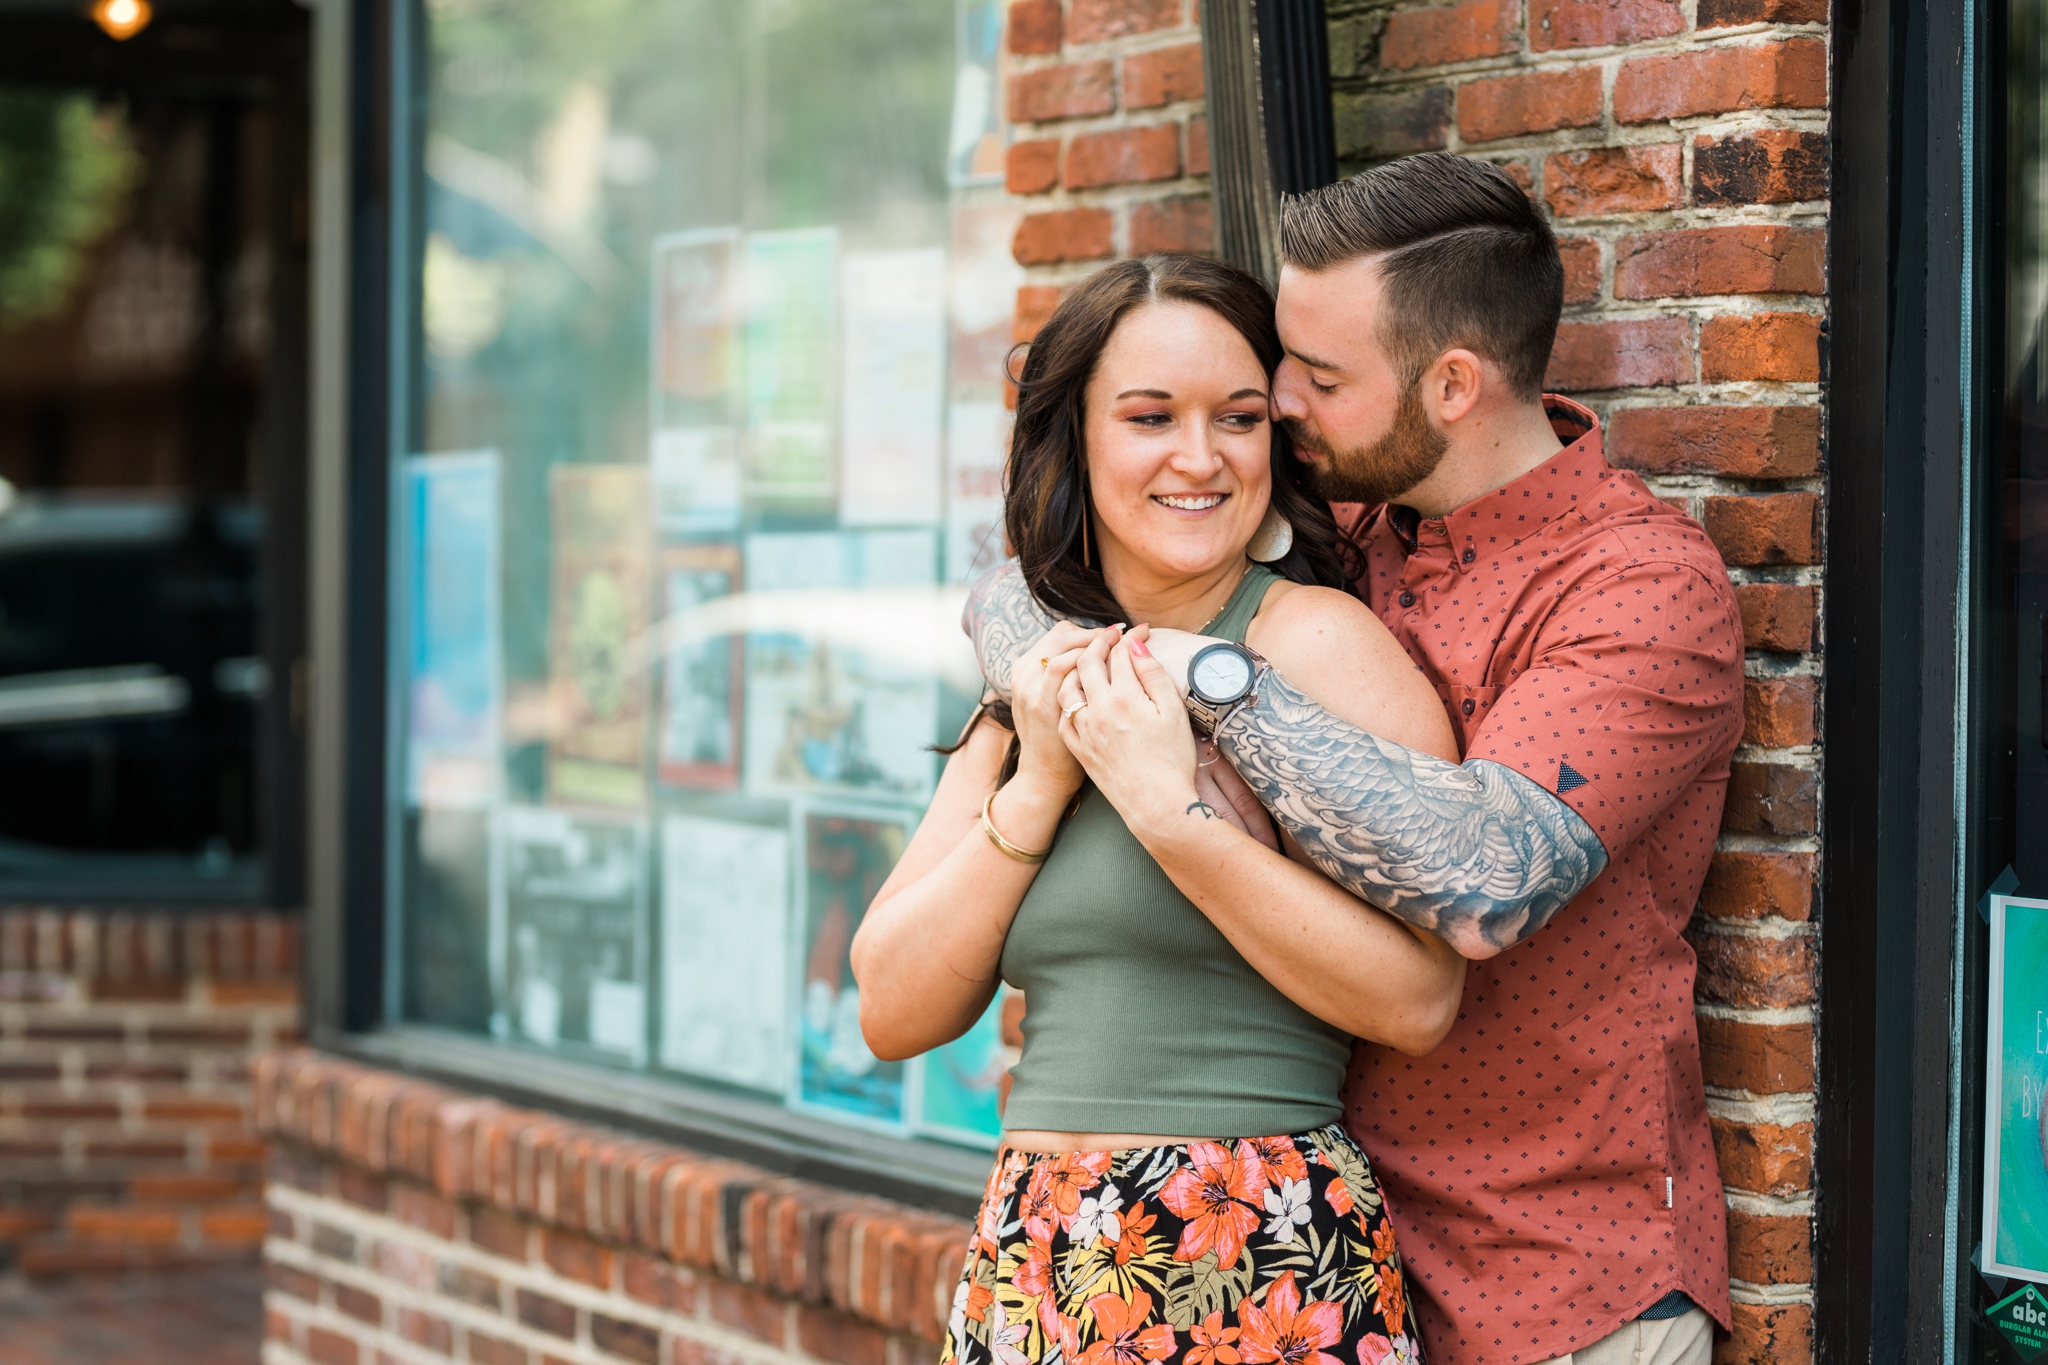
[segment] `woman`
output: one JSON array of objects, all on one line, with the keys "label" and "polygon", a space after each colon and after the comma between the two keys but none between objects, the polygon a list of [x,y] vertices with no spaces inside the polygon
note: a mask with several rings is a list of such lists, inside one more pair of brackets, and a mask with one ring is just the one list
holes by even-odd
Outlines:
[{"label": "woman", "polygon": [[905,1058],[959,1036],[983,1014],[1000,978],[1026,992],[1025,1043],[944,1359],[968,1362],[1373,1364],[1416,1354],[1392,1231],[1366,1158],[1342,1131],[1338,1095],[1353,1036],[1423,1055],[1453,1023],[1465,969],[1447,945],[1356,900],[1281,845],[1263,811],[1220,811],[1198,793],[1199,748],[1173,682],[1144,644],[1153,624],[1246,643],[1332,711],[1401,743],[1454,760],[1453,737],[1437,697],[1378,621],[1348,592],[1343,540],[1268,417],[1268,385],[1281,356],[1269,294],[1251,276],[1203,258],[1164,256],[1113,265],[1073,290],[1029,348],[1009,463],[1006,529],[1035,595],[1055,616],[1143,625],[1058,626],[1015,664],[1012,708],[981,711],[951,755],[924,823],[867,913],[852,950],[866,1041],[880,1058]]}]

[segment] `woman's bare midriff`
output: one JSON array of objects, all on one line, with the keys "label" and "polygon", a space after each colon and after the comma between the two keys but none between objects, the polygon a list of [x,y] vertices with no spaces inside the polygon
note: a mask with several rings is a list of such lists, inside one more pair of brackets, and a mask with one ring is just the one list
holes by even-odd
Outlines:
[{"label": "woman's bare midriff", "polygon": [[1037,1130],[1021,1130],[1004,1133],[1003,1144],[1014,1150],[1031,1153],[1059,1153],[1079,1151],[1109,1151],[1122,1149],[1187,1145],[1204,1139],[1191,1137],[1133,1134],[1072,1133]]}]

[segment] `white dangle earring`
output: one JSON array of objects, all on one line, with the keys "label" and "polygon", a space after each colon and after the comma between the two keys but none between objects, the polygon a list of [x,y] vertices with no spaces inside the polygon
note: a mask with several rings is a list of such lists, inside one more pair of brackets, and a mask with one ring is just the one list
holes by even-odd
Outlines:
[{"label": "white dangle earring", "polygon": [[1246,549],[1249,559],[1263,563],[1275,562],[1286,556],[1293,544],[1293,526],[1275,507],[1270,505]]}]

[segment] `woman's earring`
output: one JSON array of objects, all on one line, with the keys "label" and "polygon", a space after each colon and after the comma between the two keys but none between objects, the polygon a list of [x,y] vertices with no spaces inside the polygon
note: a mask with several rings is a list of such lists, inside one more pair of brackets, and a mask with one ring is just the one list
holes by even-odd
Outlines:
[{"label": "woman's earring", "polygon": [[1290,550],[1293,542],[1293,529],[1291,523],[1271,504],[1246,549],[1249,559],[1263,563],[1271,563],[1284,558]]},{"label": "woman's earring", "polygon": [[1090,517],[1085,501],[1082,511],[1082,543],[1084,568],[1091,568],[1090,539],[1089,525]]}]

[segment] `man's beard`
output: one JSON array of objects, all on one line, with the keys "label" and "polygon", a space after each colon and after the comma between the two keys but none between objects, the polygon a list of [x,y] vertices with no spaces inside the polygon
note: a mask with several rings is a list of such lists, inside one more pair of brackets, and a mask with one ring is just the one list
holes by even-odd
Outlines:
[{"label": "man's beard", "polygon": [[1314,488],[1328,502],[1375,504],[1392,502],[1435,472],[1448,448],[1449,440],[1430,426],[1419,399],[1419,382],[1410,385],[1400,400],[1391,428],[1374,445],[1337,452],[1297,419],[1286,419],[1284,425],[1297,448],[1322,456],[1308,463]]}]

